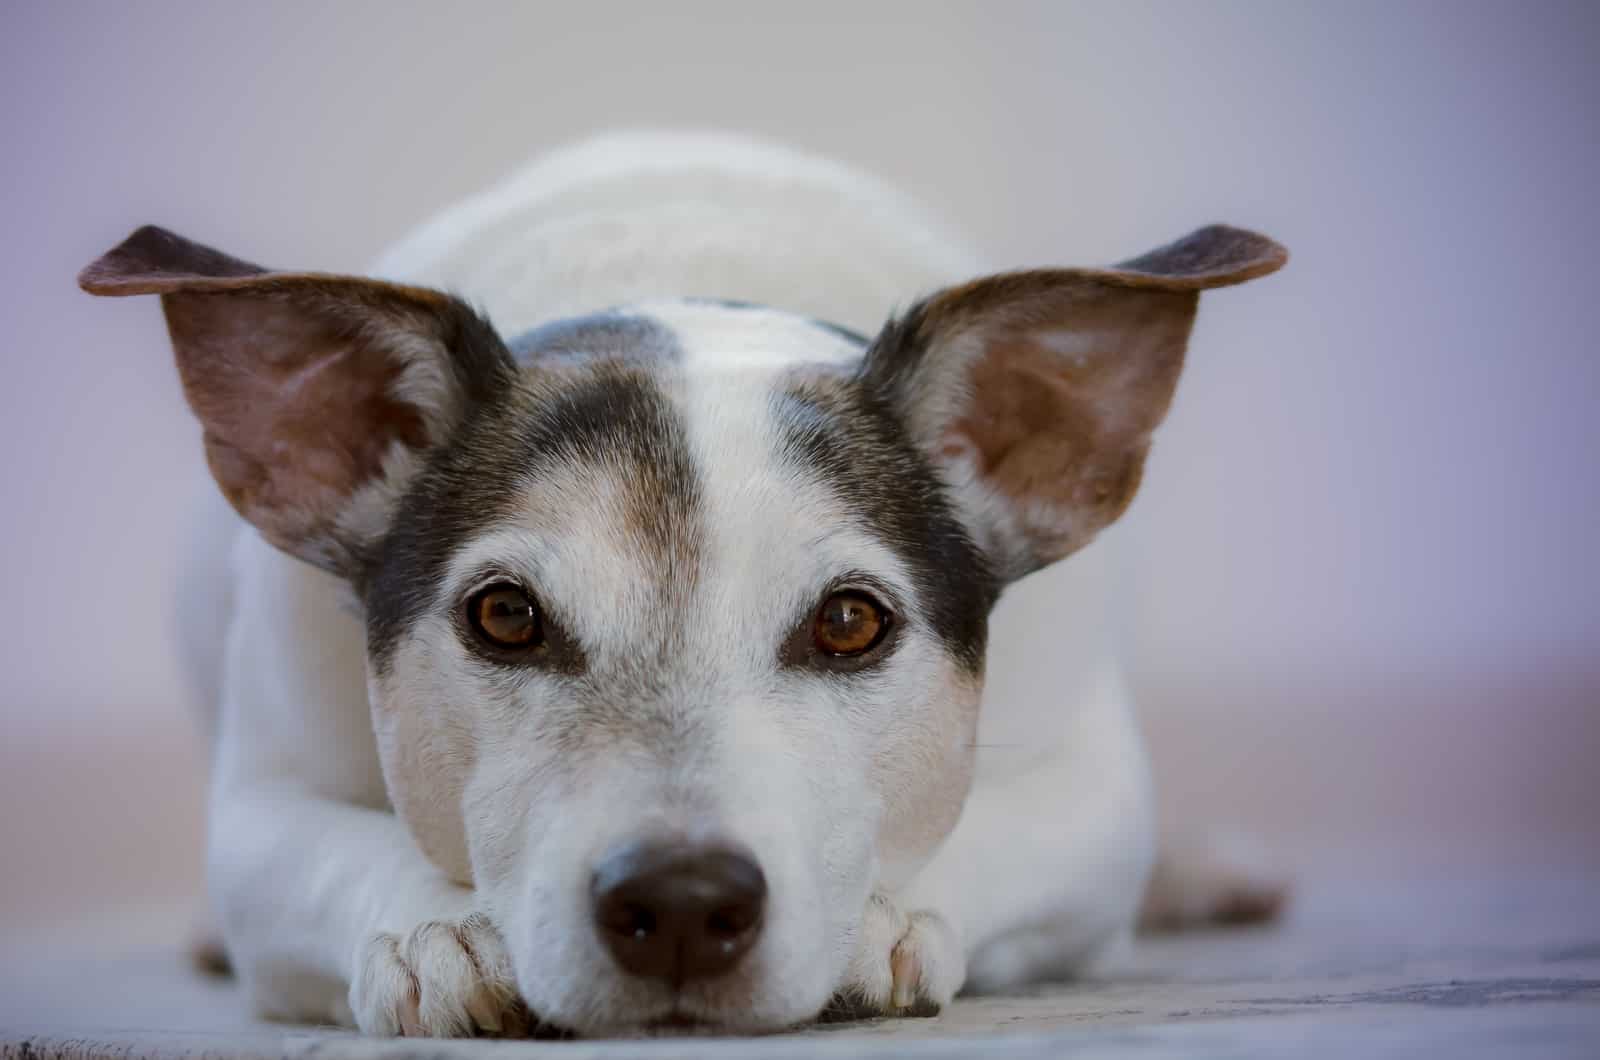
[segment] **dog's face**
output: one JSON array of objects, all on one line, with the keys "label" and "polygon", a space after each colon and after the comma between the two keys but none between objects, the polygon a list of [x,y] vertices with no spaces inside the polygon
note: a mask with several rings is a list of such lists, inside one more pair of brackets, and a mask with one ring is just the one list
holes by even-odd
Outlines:
[{"label": "dog's face", "polygon": [[[373,705],[392,794],[431,856],[483,891],[518,960],[518,979],[536,1013],[590,1032],[669,1015],[770,1028],[815,1014],[839,980],[871,884],[922,859],[953,823],[966,790],[986,616],[995,583],[926,464],[851,372],[864,346],[823,327],[769,310],[676,302],[557,324],[512,344],[518,367],[494,398],[475,411],[408,488],[365,584]],[[757,866],[766,886],[760,926],[735,976],[620,975],[596,912],[595,873],[639,848],[704,846],[735,851]]]},{"label": "dog's face", "polygon": [[84,272],[84,286],[99,293],[161,293],[188,397],[205,427],[210,467],[233,505],[277,546],[348,579],[367,621],[372,715],[392,800],[430,859],[478,891],[513,955],[520,990],[543,1020],[591,1034],[684,1019],[741,1029],[781,1027],[814,1016],[839,986],[868,896],[907,880],[955,824],[969,783],[989,610],[1003,583],[1082,547],[1132,499],[1149,439],[1171,397],[1200,289],[1251,278],[1282,263],[1277,245],[1238,230],[1210,229],[1116,270],[1053,270],[986,279],[933,295],[870,340],[764,307],[676,300],[555,323],[507,344],[462,303],[434,292],[358,279],[269,272],[147,228]]}]

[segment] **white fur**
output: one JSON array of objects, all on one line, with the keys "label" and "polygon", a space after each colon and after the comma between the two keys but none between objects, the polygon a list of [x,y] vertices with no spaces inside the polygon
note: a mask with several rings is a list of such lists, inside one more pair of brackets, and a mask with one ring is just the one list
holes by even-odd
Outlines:
[{"label": "white fur", "polygon": [[[725,411],[748,405],[793,358],[851,357],[848,344],[760,310],[712,335],[692,304],[654,307],[676,330],[698,333],[679,400],[705,487],[714,560],[695,650],[731,654],[713,689],[690,669],[672,676],[710,711],[724,738],[697,758],[656,760],[648,747],[578,763],[549,759],[518,710],[562,701],[540,678],[480,698],[481,757],[463,791],[419,793],[426,814],[471,813],[468,846],[422,851],[391,808],[378,752],[388,715],[370,712],[362,624],[342,606],[338,583],[237,529],[231,564],[220,729],[211,807],[210,880],[226,941],[255,1005],[276,1016],[353,1021],[368,1031],[443,1033],[512,1020],[435,926],[494,923],[534,1012],[593,1033],[620,1029],[667,1010],[672,1000],[614,973],[599,950],[578,895],[593,853],[638,828],[712,829],[750,845],[785,901],[737,982],[679,998],[683,1010],[736,1027],[773,1027],[806,1017],[840,988],[890,1011],[918,999],[946,1003],[970,968],[984,987],[1085,967],[1128,936],[1153,849],[1146,761],[1106,627],[1106,557],[1093,547],[1024,587],[1053,598],[1053,628],[1022,626],[1003,602],[994,617],[974,787],[960,821],[935,853],[933,836],[880,843],[876,827],[905,808],[848,778],[873,775],[861,748],[916,735],[867,729],[866,712],[797,678],[772,683],[766,662],[739,649],[780,635],[774,615],[819,590],[836,566],[870,569],[899,593],[916,594],[894,556],[841,520],[828,499],[798,480],[774,480],[770,431]],[[539,162],[504,185],[444,214],[381,260],[379,275],[459,291],[482,303],[505,335],[559,316],[662,298],[699,294],[773,304],[868,331],[915,296],[983,271],[970,254],[885,186],[844,168],[764,145],[713,135],[630,134],[591,142]],[[477,540],[451,567],[451,593],[483,562],[514,566],[544,552],[558,557],[528,576],[580,622],[588,644],[625,645],[643,613],[634,595],[652,572],[632,568],[606,511],[604,476],[562,482],[588,504],[527,506],[517,521]],[[487,686],[447,633],[423,624],[399,649],[405,687],[371,689],[374,698],[422,701]],[[903,674],[943,674],[938,646],[914,636],[879,692],[891,719]],[[518,809],[537,799],[559,799],[564,824],[531,834]],[[219,612],[190,604],[201,644]],[[737,751],[761,768],[725,768],[717,756]],[[380,519],[391,498],[375,496],[358,519]]]}]

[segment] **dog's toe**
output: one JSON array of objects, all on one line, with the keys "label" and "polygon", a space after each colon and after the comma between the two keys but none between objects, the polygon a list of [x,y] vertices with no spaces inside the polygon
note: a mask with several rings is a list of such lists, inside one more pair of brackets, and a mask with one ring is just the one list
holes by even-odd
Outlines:
[{"label": "dog's toe", "polygon": [[350,994],[351,1010],[358,1028],[369,1034],[408,1037],[527,1036],[535,1024],[517,994],[508,955],[499,934],[485,916],[473,915],[459,921],[430,921],[403,936],[382,933],[371,938]]},{"label": "dog's toe", "polygon": [[886,1016],[936,1017],[960,987],[966,970],[960,942],[951,926],[939,914],[925,910],[903,915],[889,898],[874,896],[863,919],[857,951],[844,984],[823,1016],[828,1021]]}]

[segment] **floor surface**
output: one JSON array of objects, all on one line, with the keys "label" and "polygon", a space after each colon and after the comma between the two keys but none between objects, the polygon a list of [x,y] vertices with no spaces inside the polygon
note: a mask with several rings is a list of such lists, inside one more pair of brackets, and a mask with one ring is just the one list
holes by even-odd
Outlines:
[{"label": "floor surface", "polygon": [[572,1060],[593,1058],[975,1056],[1038,1058],[1089,1054],[1114,1057],[1320,1055],[1600,1057],[1600,875],[1585,869],[1384,881],[1380,884],[1324,881],[1303,886],[1289,918],[1277,927],[1146,939],[1137,949],[1134,966],[1118,981],[1045,986],[1019,997],[959,999],[941,1018],[848,1024],[753,1039],[682,1038],[619,1042],[426,1042],[365,1040],[345,1031],[267,1025],[251,1018],[232,984],[191,975],[173,945],[135,944],[94,952],[76,944],[9,953],[0,964],[0,1053],[6,1060],[314,1057],[353,1058],[560,1056]]}]

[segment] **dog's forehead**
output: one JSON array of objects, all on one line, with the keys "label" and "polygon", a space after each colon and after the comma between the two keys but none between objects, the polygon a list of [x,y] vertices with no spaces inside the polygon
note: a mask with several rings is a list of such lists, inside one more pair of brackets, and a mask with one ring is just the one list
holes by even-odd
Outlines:
[{"label": "dog's forehead", "polygon": [[369,641],[377,661],[420,614],[444,607],[474,570],[499,566],[527,578],[579,632],[645,648],[644,636],[670,651],[675,619],[691,612],[737,623],[785,621],[831,578],[859,571],[887,580],[917,605],[953,652],[974,666],[981,655],[983,616],[992,597],[981,562],[894,418],[864,395],[856,371],[865,340],[823,322],[760,307],[696,299],[642,305],[548,325],[510,344],[525,367],[515,390],[474,418],[430,465],[406,500],[368,591]]},{"label": "dog's forehead", "polygon": [[799,380],[843,377],[861,355],[865,340],[819,321],[755,305],[707,300],[670,300],[637,305],[544,327],[516,342],[535,390],[590,391],[585,401],[611,424],[603,446],[574,446],[525,482],[505,521],[512,534],[477,542],[456,558],[453,577],[520,556],[524,573],[596,653],[660,658],[688,651],[697,634],[733,649],[770,640],[839,572],[864,569],[914,595],[904,564],[788,445],[786,403],[778,398]]},{"label": "dog's forehead", "polygon": [[840,325],[756,304],[721,299],[683,298],[650,301],[550,323],[515,338],[509,345],[522,363],[535,366],[564,361],[618,360],[653,368],[663,376],[677,370],[697,374],[708,369],[771,366],[791,364],[837,365],[858,362],[868,339]]}]

